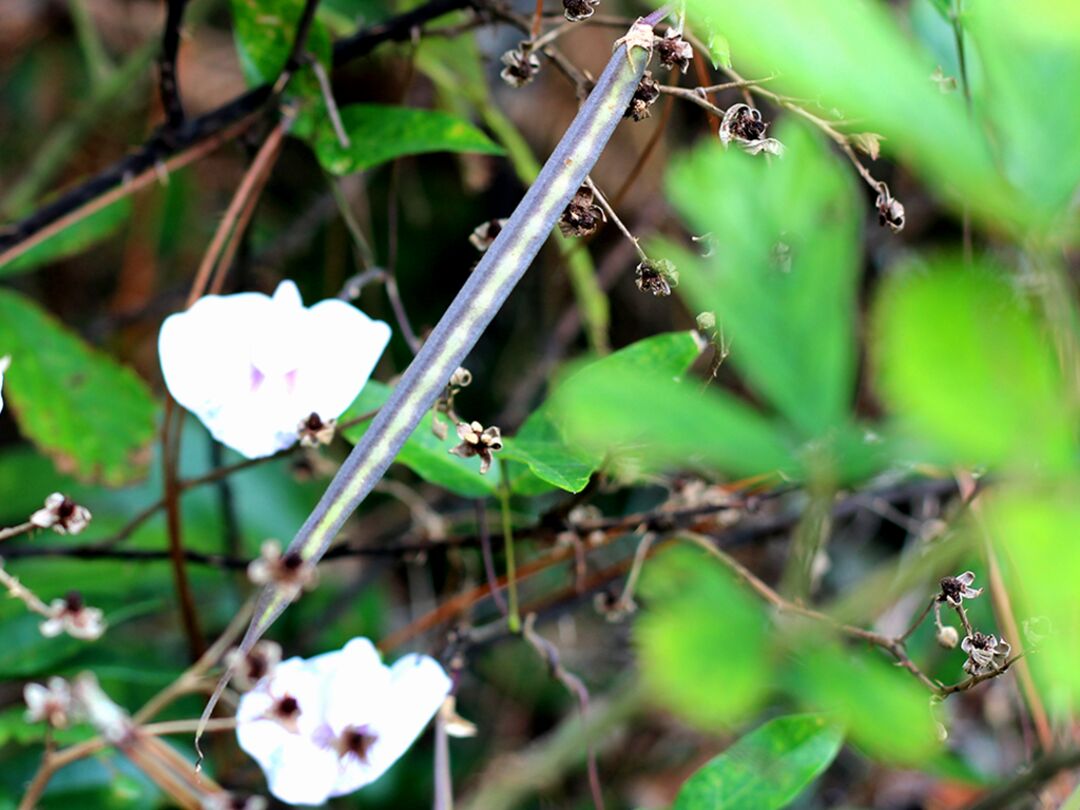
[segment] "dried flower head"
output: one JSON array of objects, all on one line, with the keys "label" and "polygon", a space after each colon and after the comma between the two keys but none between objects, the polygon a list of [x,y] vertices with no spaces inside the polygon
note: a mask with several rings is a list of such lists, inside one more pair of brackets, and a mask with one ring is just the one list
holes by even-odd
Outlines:
[{"label": "dried flower head", "polygon": [[965,637],[961,644],[961,649],[969,655],[963,666],[964,671],[974,676],[982,675],[1001,671],[1007,666],[1011,648],[1010,644],[1004,639],[999,640],[991,634],[986,634],[976,631],[970,636]]},{"label": "dried flower head", "polygon": [[965,598],[970,599],[976,598],[982,593],[982,589],[971,588],[975,578],[975,573],[968,571],[956,576],[945,576],[940,581],[940,592],[936,598],[939,603],[947,603],[954,606],[960,606]]},{"label": "dried flower head", "polygon": [[500,74],[501,78],[512,87],[519,88],[531,82],[540,69],[540,61],[536,53],[532,52],[527,42],[522,42],[517,48],[504,53],[501,58],[504,67]]},{"label": "dried flower head", "polygon": [[457,424],[456,431],[462,442],[448,451],[463,458],[468,458],[478,455],[481,459],[480,471],[482,475],[487,472],[493,460],[493,453],[502,449],[501,433],[498,427],[492,426],[485,429],[480,423],[474,421],[470,423],[462,422]]},{"label": "dried flower head", "polygon": [[678,69],[685,74],[693,57],[693,49],[690,43],[683,39],[681,33],[670,27],[662,38],[657,40],[655,46],[655,50],[663,66],[670,69]]},{"label": "dried flower head", "polygon": [[602,207],[596,204],[593,189],[587,185],[582,185],[578,190],[558,220],[558,225],[563,235],[567,237],[579,237],[592,235],[602,223],[606,222],[606,216]]},{"label": "dried flower head", "polygon": [[252,561],[248,567],[248,576],[252,583],[258,585],[275,584],[290,601],[296,600],[303,590],[314,587],[318,578],[317,568],[304,560],[298,552],[288,551],[283,554],[279,543],[274,540],[268,540],[263,543],[260,557]]},{"label": "dried flower head", "polygon": [[592,16],[596,8],[599,4],[600,0],[563,0],[564,10],[564,15],[567,20],[573,22],[584,20]]},{"label": "dried flower head", "polygon": [[778,156],[783,154],[783,146],[778,140],[764,137],[769,124],[762,119],[760,111],[744,103],[737,103],[728,108],[721,122],[718,135],[725,148],[733,142],[749,154],[755,155],[764,152]]},{"label": "dried flower head", "polygon": [[49,616],[40,626],[40,632],[47,637],[54,637],[64,632],[73,637],[85,640],[94,640],[100,637],[106,628],[101,609],[86,606],[80,593],[72,590],[62,599],[54,599],[49,608]]},{"label": "dried flower head", "polygon": [[69,684],[61,677],[52,677],[47,681],[47,686],[35,683],[27,683],[23,692],[27,710],[25,716],[26,722],[33,723],[44,721],[54,728],[62,728],[68,725],[72,712],[72,699]]},{"label": "dried flower head", "polygon": [[30,522],[41,528],[51,528],[59,534],[78,534],[88,525],[92,518],[90,511],[59,492],[54,492],[45,499],[43,508],[36,511],[30,516]]},{"label": "dried flower head", "polygon": [[697,315],[696,320],[697,329],[707,335],[712,336],[716,331],[717,325],[716,314],[710,311],[705,311]]},{"label": "dried flower head", "polygon": [[471,384],[473,377],[471,372],[466,367],[458,367],[451,375],[449,383],[450,387],[454,389],[459,389],[467,387]]},{"label": "dried flower head", "polygon": [[876,204],[879,215],[879,225],[883,227],[888,226],[894,234],[903,230],[905,223],[905,210],[903,205],[892,196],[886,183],[880,182]]},{"label": "dried flower head", "polygon": [[952,649],[956,647],[959,641],[959,632],[952,626],[943,625],[938,627],[936,637],[939,644],[943,647],[948,649]]},{"label": "dried flower head", "polygon": [[502,218],[500,219],[493,219],[483,223],[475,228],[469,237],[469,241],[479,252],[485,252],[490,246],[505,226],[507,219]]},{"label": "dried flower head", "polygon": [[674,264],[667,259],[647,260],[643,261],[636,267],[635,280],[638,289],[658,297],[665,297],[670,295],[673,288],[677,287],[679,276]]},{"label": "dried flower head", "polygon": [[297,430],[301,445],[305,447],[316,447],[330,444],[335,434],[337,419],[330,419],[324,422],[317,413],[312,412],[307,418],[299,423]]},{"label": "dried flower head", "polygon": [[640,121],[650,117],[649,109],[658,99],[660,95],[659,84],[651,77],[651,71],[646,70],[639,83],[624,114],[624,118],[631,117],[635,121]]},{"label": "dried flower head", "polygon": [[262,640],[255,644],[245,656],[237,647],[227,653],[224,660],[225,666],[233,671],[232,680],[235,687],[243,692],[252,689],[265,677],[271,676],[276,666],[281,660],[282,650],[278,643],[267,640]]}]

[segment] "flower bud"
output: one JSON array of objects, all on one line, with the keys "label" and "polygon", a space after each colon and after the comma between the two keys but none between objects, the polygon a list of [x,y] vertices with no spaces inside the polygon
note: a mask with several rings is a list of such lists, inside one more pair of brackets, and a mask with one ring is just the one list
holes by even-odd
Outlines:
[{"label": "flower bud", "polygon": [[957,629],[951,626],[940,626],[937,632],[937,641],[943,647],[949,649],[955,648],[959,642],[959,635]]}]

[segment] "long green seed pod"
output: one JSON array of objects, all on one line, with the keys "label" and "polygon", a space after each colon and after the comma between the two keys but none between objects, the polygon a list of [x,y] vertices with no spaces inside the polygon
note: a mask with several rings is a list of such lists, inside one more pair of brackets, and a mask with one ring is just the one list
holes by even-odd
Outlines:
[{"label": "long green seed pod", "polygon": [[[392,394],[336,474],[329,487],[288,548],[311,564],[319,560],[347,519],[378,482],[422,417],[427,413],[531,263],[577,189],[581,186],[624,114],[649,60],[653,26],[663,15],[660,11],[637,23],[616,48],[609,63],[536,180],[406,370]],[[289,596],[271,584],[264,589],[239,649],[245,655],[291,601]],[[196,738],[196,748],[202,731],[231,673],[226,672],[205,709]]]}]

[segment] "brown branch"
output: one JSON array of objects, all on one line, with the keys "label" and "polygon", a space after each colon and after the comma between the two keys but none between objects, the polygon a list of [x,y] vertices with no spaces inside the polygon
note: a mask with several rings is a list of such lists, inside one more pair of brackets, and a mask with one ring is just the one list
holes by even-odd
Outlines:
[{"label": "brown branch", "polygon": [[185,122],[185,114],[180,96],[177,66],[177,58],[180,40],[180,32],[185,8],[189,0],[167,0],[167,10],[162,42],[161,54],[158,61],[159,77],[159,91],[161,103],[166,116],[165,133],[177,130]]}]

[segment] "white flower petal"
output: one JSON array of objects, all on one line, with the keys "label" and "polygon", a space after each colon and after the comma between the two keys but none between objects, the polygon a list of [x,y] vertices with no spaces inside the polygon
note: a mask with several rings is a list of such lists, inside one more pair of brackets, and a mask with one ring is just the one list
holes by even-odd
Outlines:
[{"label": "white flower petal", "polygon": [[369,750],[366,764],[348,755],[343,761],[344,767],[331,795],[344,795],[378,779],[404,754],[420,735],[439,709],[449,692],[452,684],[442,667],[431,657],[413,654],[400,659],[390,670],[390,690],[380,710],[380,721],[370,729],[376,739]]},{"label": "white flower petal", "polygon": [[296,443],[296,425],[315,411],[325,422],[342,414],[359,393],[389,340],[390,329],[342,301],[330,300],[305,309],[295,283],[283,280],[272,297],[257,293],[203,297],[188,310],[166,318],[158,341],[164,381],[175,399],[200,419],[215,438],[249,458],[267,456]]},{"label": "white flower petal", "polygon": [[1,357],[0,358],[0,412],[2,412],[4,405],[2,391],[4,379],[4,375],[10,365],[11,357],[6,355]]},{"label": "white flower petal", "polygon": [[277,749],[262,768],[266,774],[269,791],[278,799],[289,804],[312,805],[321,805],[332,795],[330,791],[340,770],[337,754],[333,750],[316,745],[308,738],[292,734],[291,739]]}]

